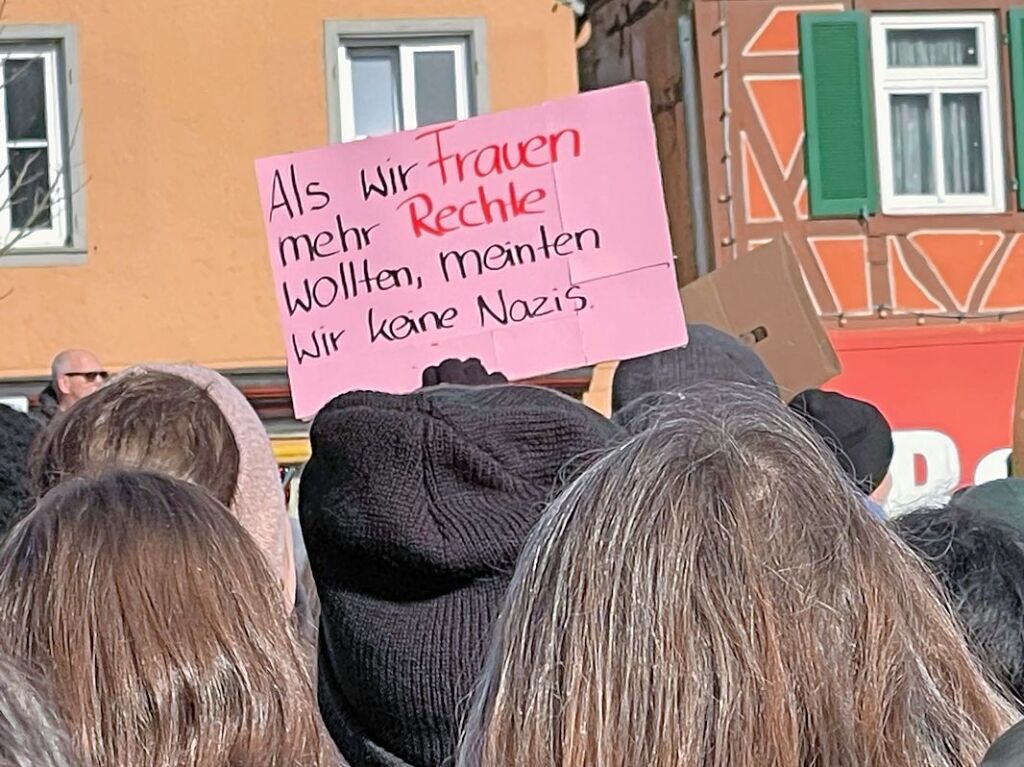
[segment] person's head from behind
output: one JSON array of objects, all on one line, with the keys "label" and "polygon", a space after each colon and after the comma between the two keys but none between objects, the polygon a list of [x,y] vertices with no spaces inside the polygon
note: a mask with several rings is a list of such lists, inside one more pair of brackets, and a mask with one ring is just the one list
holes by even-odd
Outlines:
[{"label": "person's head from behind", "polygon": [[740,767],[791,765],[930,767],[974,764],[1011,720],[1012,707],[988,686],[921,564],[881,522],[864,513],[861,499],[818,439],[771,396],[718,386],[689,391],[677,414],[633,438],[588,468],[549,506],[520,558],[467,725],[459,762],[462,767],[617,765]]},{"label": "person's head from behind", "polygon": [[74,759],[65,726],[56,716],[52,703],[33,679],[8,656],[0,653],[0,766],[5,767],[72,767],[78,763]]},{"label": "person's head from behind", "polygon": [[[338,746],[353,764],[451,767],[465,702],[487,653],[491,628],[518,555],[553,488],[596,453],[622,440],[622,433],[603,416],[561,393],[537,387],[501,385],[435,385],[407,395],[355,391],[339,396],[320,411],[311,430],[312,457],[304,469],[299,496],[300,518],[321,604],[318,682],[321,713]],[[434,372],[450,380],[451,365]]]},{"label": "person's head from behind", "polygon": [[238,479],[239,451],[227,420],[205,389],[182,377],[160,372],[144,372],[133,375],[120,376],[71,411],[61,415],[44,432],[34,450],[31,462],[32,481],[36,494],[41,496],[69,477],[97,477],[113,469],[136,468],[165,473],[201,486],[226,506],[231,503]]},{"label": "person's head from behind", "polygon": [[30,489],[28,463],[31,446],[39,427],[29,416],[0,404],[0,537],[13,522],[30,507]]},{"label": "person's head from behind", "polygon": [[884,487],[894,452],[894,446],[891,427],[882,413],[870,403],[833,392],[814,389],[801,392],[790,402],[789,407],[815,430],[834,454],[841,466],[865,495],[871,496]]},{"label": "person's head from behind", "polygon": [[688,328],[689,338],[686,346],[667,350],[620,362],[616,368],[612,383],[612,411],[617,421],[634,431],[640,430],[632,424],[633,416],[628,408],[636,401],[666,392],[679,392],[691,386],[712,383],[750,385],[778,395],[778,386],[772,375],[754,350],[738,338],[711,326],[692,323]]},{"label": "person's head from behind", "polygon": [[97,357],[91,352],[80,349],[70,349],[60,352],[54,359],[51,366],[52,383],[58,398],[59,409],[64,412],[79,401],[92,394],[102,386],[108,375]]},{"label": "person's head from behind", "polygon": [[901,537],[935,574],[965,629],[972,648],[994,679],[1007,688],[1020,703],[1024,706],[1024,534],[999,520],[982,513],[953,507],[938,509],[924,509],[899,517],[892,524]]},{"label": "person's head from behind", "polygon": [[81,761],[91,767],[183,767],[222,767],[229,764],[320,765],[329,752],[316,715],[313,690],[277,588],[258,548],[222,504],[194,485],[162,475],[143,472],[119,472],[92,480],[74,479],[53,490],[11,532],[0,549],[0,648],[47,675]]},{"label": "person's head from behind", "polygon": [[98,392],[54,420],[38,442],[29,464],[35,492],[40,496],[68,477],[94,477],[112,469],[135,468],[161,472],[202,486],[230,509],[256,542],[279,579],[289,610],[295,601],[294,553],[280,474],[265,428],[245,396],[229,380],[215,371],[192,365],[152,365],[125,369]]}]

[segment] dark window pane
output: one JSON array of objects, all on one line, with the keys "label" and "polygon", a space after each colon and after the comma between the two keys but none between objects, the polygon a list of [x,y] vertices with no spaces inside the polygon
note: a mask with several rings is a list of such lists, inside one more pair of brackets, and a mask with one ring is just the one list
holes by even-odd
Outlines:
[{"label": "dark window pane", "polygon": [[454,53],[447,51],[430,51],[414,53],[415,81],[417,122],[420,127],[438,123],[452,121],[458,118],[457,107],[456,70]]},{"label": "dark window pane", "polygon": [[33,59],[8,59],[4,64],[4,82],[9,140],[32,139],[46,139],[46,106],[44,72],[44,62],[42,58]]},{"label": "dark window pane", "polygon": [[48,152],[46,148],[17,149],[9,148],[8,152],[10,163],[7,173],[10,193],[10,206],[11,228],[18,229],[50,228],[51,224],[51,216],[49,194],[50,185],[48,167]]}]

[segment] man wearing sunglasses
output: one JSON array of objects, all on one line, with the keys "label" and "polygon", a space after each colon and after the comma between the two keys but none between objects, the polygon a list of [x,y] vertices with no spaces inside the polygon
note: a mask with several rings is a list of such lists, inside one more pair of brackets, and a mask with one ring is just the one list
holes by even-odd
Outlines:
[{"label": "man wearing sunglasses", "polygon": [[108,374],[103,368],[98,358],[90,352],[78,349],[64,350],[56,356],[52,364],[52,386],[57,399],[57,407],[62,412],[67,410],[78,401],[93,393],[106,381]]}]

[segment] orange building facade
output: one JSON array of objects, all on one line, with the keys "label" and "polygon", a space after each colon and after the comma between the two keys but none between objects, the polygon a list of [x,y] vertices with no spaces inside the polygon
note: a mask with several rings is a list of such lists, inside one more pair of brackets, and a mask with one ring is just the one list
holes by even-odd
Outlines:
[{"label": "orange building facade", "polygon": [[23,196],[0,207],[0,380],[44,378],[54,352],[66,347],[89,347],[112,369],[143,360],[191,360],[222,369],[283,369],[284,358],[253,171],[256,158],[434,121],[535,104],[574,93],[577,85],[572,11],[547,0],[316,0],[302,3],[183,0],[175,4],[105,0],[28,0],[7,4],[0,39],[0,67],[7,96],[0,104],[0,139],[9,169],[30,171],[5,175],[25,180]]},{"label": "orange building facade", "polygon": [[[994,320],[1024,311],[1024,214],[1019,211],[1013,171],[1013,118],[1009,47],[1002,43],[1009,5],[990,13],[995,29],[996,92],[984,94],[1002,102],[996,119],[981,140],[999,144],[1004,173],[988,183],[1004,187],[999,208],[961,213],[953,206],[945,213],[940,204],[928,212],[924,203],[914,212],[886,214],[883,209],[864,217],[810,216],[804,143],[806,123],[800,61],[799,15],[850,10],[852,5],[839,3],[778,4],[759,0],[708,0],[696,3],[705,136],[717,259],[729,259],[775,237],[785,236],[801,259],[807,282],[824,319],[846,319],[848,326],[858,327],[857,319],[947,315],[951,317],[989,315]],[[857,3],[869,20],[896,14],[912,20],[914,13],[931,20],[946,17],[952,25],[975,14],[958,10],[958,2],[912,2]],[[906,90],[926,94],[932,85],[922,77],[906,84]],[[881,160],[885,138],[876,127],[874,160]]]},{"label": "orange building facade", "polygon": [[694,19],[714,261],[720,264],[775,238],[785,238],[797,256],[818,311],[831,331],[846,371],[834,388],[875,401],[896,428],[899,495],[907,501],[1006,473],[1018,360],[1024,340],[1024,205],[1021,177],[1024,152],[1024,23],[1016,5],[991,2],[983,12],[960,0],[872,0],[776,3],[763,0],[695,0]]}]

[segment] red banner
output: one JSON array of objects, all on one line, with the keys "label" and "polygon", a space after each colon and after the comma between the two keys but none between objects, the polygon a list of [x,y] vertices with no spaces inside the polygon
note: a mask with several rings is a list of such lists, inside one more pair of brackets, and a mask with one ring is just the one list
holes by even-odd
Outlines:
[{"label": "red banner", "polygon": [[899,511],[929,501],[939,502],[955,488],[1006,476],[1018,371],[1024,340],[1024,325],[996,324],[904,328],[876,331],[838,331],[830,334],[844,366],[844,372],[824,387],[872,402],[885,414],[893,428],[896,451],[892,467],[893,487],[889,497],[889,509]]}]

